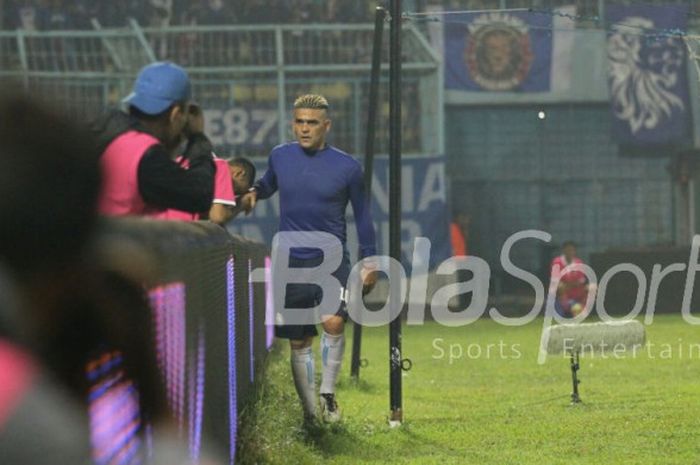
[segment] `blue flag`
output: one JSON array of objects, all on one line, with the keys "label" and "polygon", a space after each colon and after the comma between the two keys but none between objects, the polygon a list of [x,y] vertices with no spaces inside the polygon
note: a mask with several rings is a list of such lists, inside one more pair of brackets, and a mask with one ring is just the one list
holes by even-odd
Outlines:
[{"label": "blue flag", "polygon": [[521,12],[496,12],[450,15],[445,25],[445,85],[447,89],[469,91],[500,91],[549,92],[552,58],[552,15],[523,11]]},{"label": "blue flag", "polygon": [[606,8],[606,18],[613,27],[607,38],[609,69],[609,83],[614,137],[620,145],[635,147],[664,146],[681,146],[690,143],[691,119],[688,86],[686,50],[681,38],[669,36],[665,31],[686,30],[688,10],[687,5],[611,5]]}]

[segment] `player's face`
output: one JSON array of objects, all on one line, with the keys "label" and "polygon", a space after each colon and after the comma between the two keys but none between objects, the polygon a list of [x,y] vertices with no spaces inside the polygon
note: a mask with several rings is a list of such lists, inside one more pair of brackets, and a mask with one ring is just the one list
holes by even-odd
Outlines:
[{"label": "player's face", "polygon": [[295,137],[303,149],[312,151],[320,149],[325,145],[326,135],[330,129],[331,122],[327,117],[326,111],[321,109],[296,109],[294,112],[292,126]]}]

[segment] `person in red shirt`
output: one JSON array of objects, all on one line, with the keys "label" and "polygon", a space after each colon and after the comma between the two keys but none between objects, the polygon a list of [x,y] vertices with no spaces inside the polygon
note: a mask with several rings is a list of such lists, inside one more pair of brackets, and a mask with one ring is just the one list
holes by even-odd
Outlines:
[{"label": "person in red shirt", "polygon": [[463,213],[458,213],[450,224],[450,236],[454,256],[468,256],[468,246],[467,244],[468,238],[469,220],[470,222],[469,216]]},{"label": "person in red shirt", "polygon": [[[212,222],[223,226],[244,210],[242,205],[237,204],[237,199],[244,195],[252,185],[255,179],[256,168],[248,159],[241,157],[235,158],[229,161],[215,157],[214,161],[216,168],[214,182],[214,200],[208,212],[194,213],[173,209],[169,209],[155,214],[153,218],[168,220],[194,221],[202,219],[208,219]],[[179,158],[175,161],[187,167],[187,160]]]},{"label": "person in red shirt", "polygon": [[576,255],[576,244],[571,241],[566,241],[562,246],[562,255],[556,257],[552,260],[551,267],[551,283],[557,283],[556,292],[555,309],[559,315],[567,317],[575,317],[584,312],[590,310],[586,305],[589,292],[593,291],[592,287],[583,271],[575,269],[570,270],[562,274],[567,266],[579,264],[584,266],[584,262]]}]

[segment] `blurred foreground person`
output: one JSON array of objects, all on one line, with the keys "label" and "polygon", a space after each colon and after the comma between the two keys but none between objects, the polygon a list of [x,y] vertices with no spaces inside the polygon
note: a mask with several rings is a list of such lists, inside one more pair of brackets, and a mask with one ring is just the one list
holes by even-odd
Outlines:
[{"label": "blurred foreground person", "polygon": [[[0,464],[183,464],[189,463],[187,452],[171,429],[163,390],[153,352],[148,301],[139,277],[118,264],[89,253],[97,248],[93,240],[100,187],[100,165],[89,138],[57,115],[20,95],[0,96],[0,156],[4,169],[0,171]],[[138,262],[122,247],[119,254],[133,265]],[[153,426],[151,440],[145,441],[147,425]],[[151,443],[148,451],[142,444]]]},{"label": "blurred foreground person", "polygon": [[88,426],[86,412],[78,398],[58,384],[35,355],[34,335],[53,324],[53,317],[46,318],[63,292],[66,281],[79,268],[83,249],[93,229],[100,178],[97,159],[84,143],[85,139],[64,121],[21,97],[0,97],[0,159],[4,168],[0,172],[0,267],[7,271],[0,272],[0,286],[4,287],[0,300],[0,464],[74,464],[91,463]]}]

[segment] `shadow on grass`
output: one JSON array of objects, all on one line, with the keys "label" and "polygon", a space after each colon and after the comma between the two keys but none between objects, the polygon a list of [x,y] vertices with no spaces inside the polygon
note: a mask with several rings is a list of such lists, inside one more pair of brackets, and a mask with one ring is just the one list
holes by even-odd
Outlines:
[{"label": "shadow on grass", "polygon": [[360,392],[367,394],[378,394],[377,386],[361,378],[360,379],[352,378],[342,378],[338,381],[337,388],[342,389],[353,391]]}]

